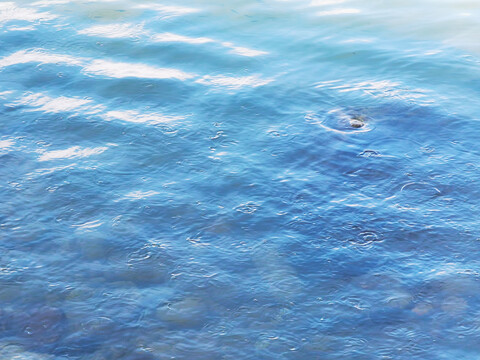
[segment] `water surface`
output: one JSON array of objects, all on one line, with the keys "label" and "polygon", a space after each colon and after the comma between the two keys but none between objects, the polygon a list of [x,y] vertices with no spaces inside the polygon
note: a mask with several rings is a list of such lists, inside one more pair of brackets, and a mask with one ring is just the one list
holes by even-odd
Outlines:
[{"label": "water surface", "polygon": [[480,5],[474,1],[237,0],[228,2],[189,0],[183,2],[58,0],[22,1],[0,1],[0,355],[6,359],[160,360],[165,359],[477,359],[480,355],[480,308],[478,203],[480,199],[479,133],[480,63]]}]

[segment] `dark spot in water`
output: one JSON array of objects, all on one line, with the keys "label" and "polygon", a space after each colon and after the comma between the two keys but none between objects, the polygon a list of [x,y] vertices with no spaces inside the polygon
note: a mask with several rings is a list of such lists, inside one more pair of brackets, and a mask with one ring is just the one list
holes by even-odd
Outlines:
[{"label": "dark spot in water", "polygon": [[26,347],[34,349],[37,351],[48,351],[64,334],[66,327],[66,318],[62,310],[55,307],[44,306],[25,311],[19,310],[0,310],[0,328],[7,336],[12,335],[24,339]]},{"label": "dark spot in water", "polygon": [[31,311],[30,311],[25,319],[25,323],[23,327],[23,335],[30,338],[36,343],[41,344],[50,344],[59,340],[64,332],[65,325],[65,316],[62,310],[54,307],[45,306]]},{"label": "dark spot in water", "polygon": [[370,131],[373,129],[370,125],[370,118],[362,111],[338,108],[329,111],[325,114],[310,113],[305,116],[306,120],[311,123],[317,124],[328,130],[345,133],[350,132],[356,133],[357,132],[365,132]]},{"label": "dark spot in water", "polygon": [[[65,338],[62,341],[56,349],[56,353],[66,354],[74,356],[81,354],[93,353],[97,351],[110,341],[112,338],[119,337],[127,339],[131,336],[128,327],[123,326],[112,320],[107,317],[101,316],[96,317],[92,315],[92,317],[86,316],[84,321],[80,324],[75,324],[77,328],[76,332],[70,334]],[[118,358],[110,354],[106,359]]]},{"label": "dark spot in water", "polygon": [[6,311],[2,309],[0,309],[0,333],[5,334],[8,329],[8,315]]},{"label": "dark spot in water", "polygon": [[124,359],[127,360],[155,360],[156,358],[151,354],[137,350],[135,352],[125,356]]},{"label": "dark spot in water", "polygon": [[361,128],[365,126],[365,119],[363,116],[359,115],[355,115],[351,117],[349,122],[351,127],[356,128]]}]

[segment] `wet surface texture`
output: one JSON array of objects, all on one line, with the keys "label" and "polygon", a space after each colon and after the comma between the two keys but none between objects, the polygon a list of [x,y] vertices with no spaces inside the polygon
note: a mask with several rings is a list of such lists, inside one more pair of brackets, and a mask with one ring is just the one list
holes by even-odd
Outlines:
[{"label": "wet surface texture", "polygon": [[480,87],[479,6],[467,1],[258,1],[215,2],[198,0],[174,3],[151,1],[21,0],[0,2],[0,358],[25,360],[302,359],[422,359],[427,360],[476,359],[480,351],[479,223],[480,180],[479,109]]}]

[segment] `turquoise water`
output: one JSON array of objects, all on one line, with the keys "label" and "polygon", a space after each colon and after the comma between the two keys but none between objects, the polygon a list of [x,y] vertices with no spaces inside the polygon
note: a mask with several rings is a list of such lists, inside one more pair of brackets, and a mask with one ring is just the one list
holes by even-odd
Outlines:
[{"label": "turquoise water", "polygon": [[167,359],[480,359],[479,221],[480,181],[480,44],[480,3],[473,1],[244,0],[227,2],[188,0],[181,3],[149,1],[27,0],[0,2],[0,359],[162,360]]}]

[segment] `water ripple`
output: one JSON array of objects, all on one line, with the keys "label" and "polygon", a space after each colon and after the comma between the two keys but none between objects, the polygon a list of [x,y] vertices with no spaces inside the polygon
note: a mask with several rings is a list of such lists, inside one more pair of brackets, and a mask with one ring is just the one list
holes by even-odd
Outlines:
[{"label": "water ripple", "polygon": [[324,116],[313,113],[309,113],[304,117],[308,122],[319,125],[326,130],[344,134],[351,133],[358,133],[367,132],[373,130],[372,120],[360,112],[354,111],[347,111],[343,109],[335,109],[328,111]]},{"label": "water ripple", "polygon": [[132,77],[142,79],[175,79],[183,81],[188,79],[197,78],[196,83],[218,87],[222,86],[234,89],[238,89],[245,86],[256,87],[265,85],[271,83],[274,79],[263,79],[257,75],[236,77],[220,75],[206,75],[202,77],[193,73],[188,73],[177,69],[169,68],[162,68],[144,64],[116,62],[107,60],[96,60],[77,58],[66,55],[51,54],[42,49],[34,49],[30,50],[23,50],[0,59],[0,68],[20,64],[35,62],[43,64],[51,63],[55,64],[64,63],[71,66],[80,66],[84,74],[91,76],[102,76],[112,78],[130,78]]},{"label": "water ripple", "polygon": [[41,156],[37,159],[40,161],[48,161],[62,159],[78,158],[82,158],[100,154],[106,151],[108,147],[84,148],[79,147],[81,146],[74,146],[67,149],[59,150],[42,151]]},{"label": "water ripple", "polygon": [[8,0],[0,4],[0,120],[0,358],[77,360],[232,359],[474,359],[479,352],[480,319],[477,203],[480,198],[478,124],[480,46],[478,42],[480,8],[471,1],[264,0],[159,2],[148,0]]},{"label": "water ripple", "polygon": [[48,12],[39,12],[33,8],[27,8],[17,7],[15,2],[4,2],[0,4],[0,24],[13,21],[19,21],[32,22],[30,23],[49,21],[54,19],[59,16]]},{"label": "water ripple", "polygon": [[92,62],[87,64],[83,67],[83,71],[88,75],[103,76],[115,78],[126,78],[130,77],[154,79],[172,79],[185,80],[196,76],[194,74],[190,74],[176,69],[162,68],[141,64],[115,62],[104,60],[93,60]]}]

